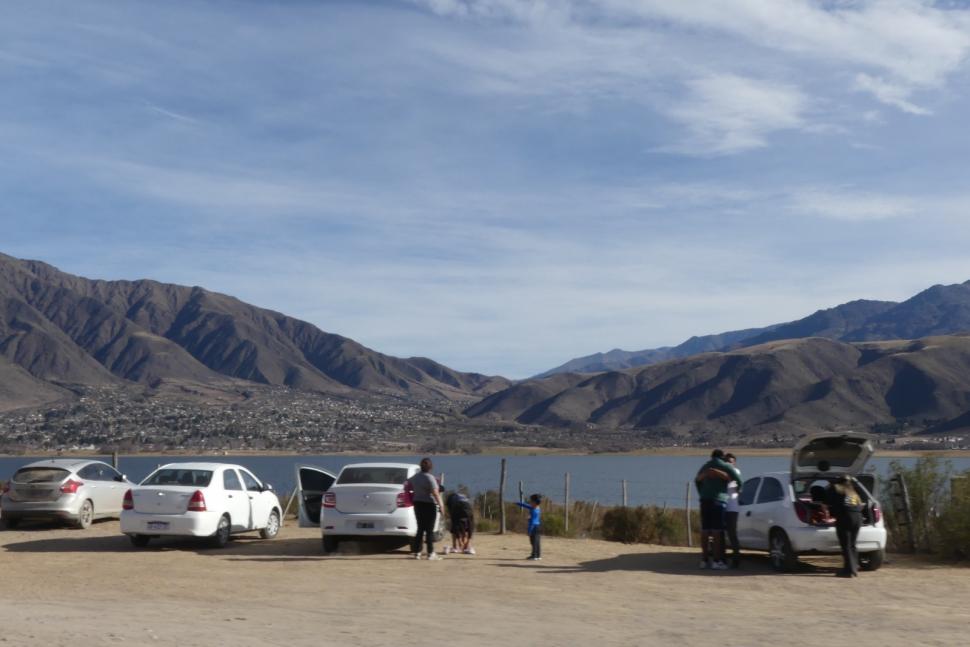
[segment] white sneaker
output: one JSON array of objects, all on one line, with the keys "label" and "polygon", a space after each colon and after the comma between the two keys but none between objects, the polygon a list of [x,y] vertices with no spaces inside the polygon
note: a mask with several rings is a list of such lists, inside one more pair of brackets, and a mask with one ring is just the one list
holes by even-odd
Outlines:
[{"label": "white sneaker", "polygon": [[441,556],[437,555],[438,554],[433,552],[428,555],[427,559],[431,561],[434,561],[443,559]]},{"label": "white sneaker", "polygon": [[421,553],[413,553],[413,559],[420,560],[421,558]]},{"label": "white sneaker", "polygon": [[470,547],[470,548],[463,550],[464,554],[473,555],[477,554],[476,553],[475,549]]},{"label": "white sneaker", "polygon": [[450,547],[445,547],[444,552],[445,555],[447,555],[453,552],[457,552],[457,549],[454,549]]},{"label": "white sneaker", "polygon": [[709,560],[702,560],[699,565],[700,570],[701,569],[706,569],[711,568],[711,566],[708,561]]},{"label": "white sneaker", "polygon": [[715,561],[711,566],[711,570],[726,570],[730,567],[722,561]]}]

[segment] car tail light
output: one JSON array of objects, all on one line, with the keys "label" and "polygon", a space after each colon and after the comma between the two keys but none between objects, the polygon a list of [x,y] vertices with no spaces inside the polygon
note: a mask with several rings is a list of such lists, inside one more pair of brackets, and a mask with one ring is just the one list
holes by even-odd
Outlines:
[{"label": "car tail light", "polygon": [[84,483],[80,481],[69,479],[60,488],[60,492],[67,494],[75,494],[78,490]]},{"label": "car tail light", "polygon": [[187,511],[203,512],[207,511],[205,499],[203,494],[200,490],[196,490],[191,497],[188,504]]},{"label": "car tail light", "polygon": [[808,508],[805,504],[800,501],[795,501],[794,508],[798,519],[804,523],[809,523],[810,517],[810,512]]},{"label": "car tail light", "polygon": [[134,508],[132,491],[129,488],[126,492],[123,498],[123,510],[133,510]]},{"label": "car tail light", "polygon": [[396,504],[398,508],[413,507],[413,502],[409,493],[407,492],[401,492],[397,494],[396,500]]},{"label": "car tail light", "polygon": [[882,517],[881,510],[877,504],[872,507],[872,522],[874,525],[879,523]]},{"label": "car tail light", "polygon": [[336,494],[331,492],[327,492],[323,494],[322,505],[325,508],[331,508],[331,509],[336,507]]}]

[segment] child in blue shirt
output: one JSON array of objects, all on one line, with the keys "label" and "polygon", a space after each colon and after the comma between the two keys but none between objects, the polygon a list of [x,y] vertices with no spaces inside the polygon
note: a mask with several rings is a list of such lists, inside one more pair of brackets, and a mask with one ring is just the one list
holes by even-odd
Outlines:
[{"label": "child in blue shirt", "polygon": [[530,516],[528,526],[528,531],[532,552],[528,559],[534,561],[541,560],[541,496],[538,494],[532,494],[529,498],[529,503],[517,502],[517,506],[530,510]]}]

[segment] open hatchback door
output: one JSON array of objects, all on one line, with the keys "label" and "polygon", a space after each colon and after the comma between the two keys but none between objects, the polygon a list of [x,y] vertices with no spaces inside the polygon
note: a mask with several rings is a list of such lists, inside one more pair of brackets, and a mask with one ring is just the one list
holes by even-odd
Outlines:
[{"label": "open hatchback door", "polygon": [[792,479],[846,475],[859,476],[874,452],[871,436],[856,432],[824,432],[826,433],[809,434],[799,440],[793,450],[791,469]]},{"label": "open hatchback door", "polygon": [[328,472],[317,467],[299,464],[296,468],[296,474],[299,527],[319,527],[323,494],[328,490],[337,478]]}]

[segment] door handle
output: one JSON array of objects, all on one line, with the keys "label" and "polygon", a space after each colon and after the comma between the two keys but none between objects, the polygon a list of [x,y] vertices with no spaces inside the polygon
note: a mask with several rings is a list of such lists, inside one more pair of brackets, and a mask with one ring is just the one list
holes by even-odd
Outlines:
[{"label": "door handle", "polygon": [[747,511],[745,515],[746,517],[750,517],[751,515],[751,511]]},{"label": "door handle", "polygon": [[230,494],[226,496],[228,496],[228,498],[233,498],[233,495]]}]

